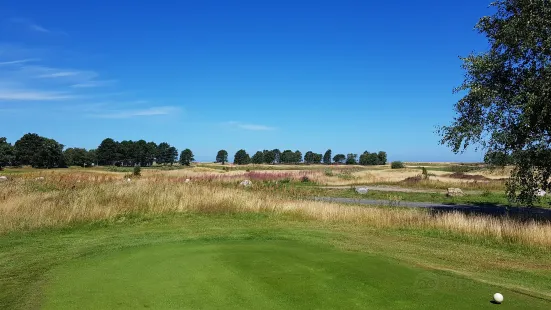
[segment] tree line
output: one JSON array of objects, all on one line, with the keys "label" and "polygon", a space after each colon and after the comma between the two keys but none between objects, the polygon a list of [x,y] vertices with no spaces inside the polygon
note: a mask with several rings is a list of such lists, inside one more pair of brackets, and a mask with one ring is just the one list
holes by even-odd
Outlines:
[{"label": "tree line", "polygon": [[[363,165],[385,165],[387,162],[387,153],[383,151],[376,153],[371,153],[367,151],[361,154],[358,161],[358,155],[351,153],[346,155],[342,154],[336,154],[333,158],[331,149],[327,150],[324,155],[310,151],[306,152],[303,156],[299,150],[294,151],[285,149],[282,153],[279,149],[257,151],[252,157],[243,149],[237,151],[234,157],[234,164],[243,165],[252,163],[253,164],[298,164],[303,162],[306,164],[330,164],[334,163],[352,165],[358,164]],[[215,162],[225,164],[228,160],[228,152],[225,150],[219,150]]]},{"label": "tree line", "polygon": [[[13,144],[8,143],[6,138],[0,136],[0,167],[28,165],[37,168],[58,168],[72,166],[88,167],[94,165],[141,166],[150,166],[154,163],[171,165],[178,161],[178,149],[165,142],[158,144],[141,140],[136,141],[126,140],[119,142],[109,138],[103,140],[97,149],[71,148],[64,149],[64,145],[52,139],[40,136],[34,133],[27,133]],[[180,164],[189,166],[194,160],[193,152],[189,149],[185,149],[180,153],[179,160]]]},{"label": "tree line", "polygon": [[[130,140],[116,141],[111,138],[104,139],[96,149],[74,148],[64,149],[64,145],[52,139],[40,136],[34,133],[27,133],[13,144],[8,143],[6,138],[0,138],[0,167],[11,166],[29,165],[36,168],[58,168],[72,166],[88,167],[94,165],[134,166],[151,167],[154,163],[164,165],[172,165],[177,162],[188,166],[195,161],[193,152],[189,149],[185,149],[179,154],[176,148],[165,142],[159,144],[142,140],[134,141]],[[301,151],[286,150],[282,151],[278,149],[258,151],[251,157],[245,150],[241,149],[234,155],[234,163],[239,165],[250,164],[330,164],[334,163],[338,164],[383,165],[388,161],[386,152],[371,153],[366,151],[358,157],[358,154],[337,154],[333,157],[331,149],[327,150],[324,154],[308,151],[303,155]],[[224,164],[228,162],[228,151],[220,150],[216,157],[216,162]]]}]

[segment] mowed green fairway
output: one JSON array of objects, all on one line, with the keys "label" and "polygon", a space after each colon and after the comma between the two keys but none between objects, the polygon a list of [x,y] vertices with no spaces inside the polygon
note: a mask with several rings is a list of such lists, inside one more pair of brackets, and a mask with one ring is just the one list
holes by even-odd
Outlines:
[{"label": "mowed green fairway", "polygon": [[[47,274],[42,305],[44,309],[139,309],[143,308],[160,309],[549,309],[549,302],[452,275],[447,273],[416,268],[394,260],[372,254],[346,251],[331,246],[291,240],[219,240],[213,239],[176,242],[128,247],[72,260],[53,269]],[[503,305],[490,304],[491,295],[498,291],[504,294],[506,301]]]}]

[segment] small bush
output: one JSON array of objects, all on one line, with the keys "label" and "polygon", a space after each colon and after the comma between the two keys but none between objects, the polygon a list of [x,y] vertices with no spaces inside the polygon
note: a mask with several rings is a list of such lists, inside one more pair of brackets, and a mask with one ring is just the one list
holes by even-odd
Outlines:
[{"label": "small bush", "polygon": [[427,169],[424,167],[422,167],[422,171],[423,179],[427,180],[429,177],[429,175]]},{"label": "small bush", "polygon": [[301,182],[306,183],[310,182],[310,178],[309,180],[308,176],[304,176],[301,178]]},{"label": "small bush", "polygon": [[326,174],[324,175],[330,177],[334,175],[332,170],[328,169],[326,169],[324,173]]},{"label": "small bush", "polygon": [[133,170],[133,175],[136,176],[141,176],[141,168],[138,164],[138,166],[135,166]]},{"label": "small bush", "polygon": [[400,169],[405,168],[405,166],[403,162],[399,161],[393,161],[391,164],[391,169]]}]

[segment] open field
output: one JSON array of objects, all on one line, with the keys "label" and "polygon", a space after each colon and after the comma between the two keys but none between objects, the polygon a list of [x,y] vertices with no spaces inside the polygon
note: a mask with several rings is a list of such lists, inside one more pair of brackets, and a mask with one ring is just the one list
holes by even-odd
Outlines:
[{"label": "open field", "polygon": [[[8,169],[1,174],[10,178],[0,184],[0,309],[68,309],[203,308],[334,309],[338,308],[417,309],[466,309],[495,307],[489,300],[497,290],[505,295],[504,309],[548,309],[551,305],[551,222],[518,222],[512,219],[451,213],[434,214],[425,210],[345,205],[304,199],[317,190],[329,195],[355,195],[351,191],[316,188],[339,177],[326,174],[327,166],[309,170],[251,170],[227,171],[202,166],[186,169],[168,170],[144,169],[142,177],[127,177],[128,172],[109,171],[105,168],[48,170]],[[387,184],[402,183],[395,174],[406,176],[418,170],[393,171],[384,167],[370,169],[344,168],[357,175],[387,171]],[[401,193],[403,199],[422,200],[424,193]],[[253,181],[253,187],[243,188],[237,184],[249,176]],[[501,200],[503,195],[492,191],[488,199]],[[476,183],[456,183],[474,187]]]}]

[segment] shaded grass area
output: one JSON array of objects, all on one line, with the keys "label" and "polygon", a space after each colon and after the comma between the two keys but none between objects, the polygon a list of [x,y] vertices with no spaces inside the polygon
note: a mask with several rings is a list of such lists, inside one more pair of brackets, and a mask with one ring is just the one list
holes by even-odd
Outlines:
[{"label": "shaded grass area", "polygon": [[[506,195],[502,192],[486,191],[480,194],[467,194],[461,197],[449,197],[443,193],[430,193],[408,192],[369,190],[368,194],[360,194],[356,192],[354,186],[347,189],[339,189],[323,188],[310,184],[290,183],[290,185],[281,188],[281,192],[295,198],[322,197],[335,197],[361,199],[367,199],[393,201],[427,202],[434,203],[448,204],[452,205],[457,204],[486,205],[515,206],[520,205],[510,203]],[[544,197],[536,206],[549,208],[551,203],[550,197]]]},{"label": "shaded grass area", "polygon": [[532,250],[528,253],[496,245],[478,245],[438,232],[413,230],[379,230],[363,227],[323,223],[261,213],[245,213],[229,215],[174,214],[162,216],[121,218],[111,221],[24,233],[13,233],[0,237],[0,309],[35,308],[132,308],[144,307],[157,308],[318,308],[437,309],[482,309],[492,307],[489,301],[493,292],[500,291],[507,297],[503,309],[546,309],[550,306],[551,272],[546,262],[550,256],[549,252]]}]

